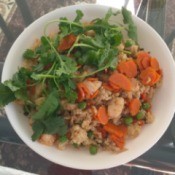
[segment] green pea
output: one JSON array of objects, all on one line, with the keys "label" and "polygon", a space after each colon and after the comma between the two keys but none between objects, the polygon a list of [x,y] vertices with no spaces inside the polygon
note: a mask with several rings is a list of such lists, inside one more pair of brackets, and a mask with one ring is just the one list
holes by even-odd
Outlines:
[{"label": "green pea", "polygon": [[66,135],[59,137],[59,142],[63,143],[67,141],[68,139]]},{"label": "green pea", "polygon": [[81,109],[85,109],[87,104],[85,103],[87,102],[82,102],[78,104],[78,108]]},{"label": "green pea", "polygon": [[151,106],[150,103],[143,103],[142,106],[143,109],[146,110],[150,109]]},{"label": "green pea", "polygon": [[89,150],[90,154],[93,155],[97,154],[98,150],[98,147],[95,145],[90,145]]},{"label": "green pea", "polygon": [[93,132],[91,130],[87,132],[87,134],[88,138],[92,138],[93,134]]},{"label": "green pea", "polygon": [[140,111],[136,116],[137,119],[140,120],[144,118],[144,116],[143,112]]},{"label": "green pea", "polygon": [[131,117],[126,117],[124,118],[124,122],[127,126],[128,125],[132,124],[133,120],[133,118]]}]

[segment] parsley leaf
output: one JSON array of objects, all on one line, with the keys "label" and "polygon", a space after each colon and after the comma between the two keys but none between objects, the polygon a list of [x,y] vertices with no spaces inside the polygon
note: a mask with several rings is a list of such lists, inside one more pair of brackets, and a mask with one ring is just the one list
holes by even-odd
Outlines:
[{"label": "parsley leaf", "polygon": [[13,91],[11,91],[9,87],[6,86],[2,83],[0,83],[0,106],[4,106],[13,101],[16,99],[14,95]]},{"label": "parsley leaf", "polygon": [[59,98],[57,90],[53,90],[48,96],[44,102],[40,107],[38,111],[31,117],[35,120],[43,119],[48,117],[52,114],[58,109],[59,105]]}]

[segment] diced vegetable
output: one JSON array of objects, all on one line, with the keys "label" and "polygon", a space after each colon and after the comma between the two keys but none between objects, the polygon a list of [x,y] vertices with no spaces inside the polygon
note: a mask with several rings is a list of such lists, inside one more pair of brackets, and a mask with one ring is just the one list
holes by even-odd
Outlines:
[{"label": "diced vegetable", "polygon": [[97,116],[96,116],[99,122],[104,125],[107,124],[109,119],[106,108],[105,106],[100,106],[102,107],[99,107],[97,114]]},{"label": "diced vegetable", "polygon": [[109,78],[109,83],[112,87],[116,87],[115,86],[127,91],[130,91],[132,86],[131,81],[124,75],[120,73],[116,72],[114,72]]},{"label": "diced vegetable", "polygon": [[140,111],[136,116],[137,119],[140,120],[144,118],[144,113]]},{"label": "diced vegetable", "polygon": [[98,150],[98,147],[95,145],[90,145],[89,150],[90,154],[93,155],[97,154]]},{"label": "diced vegetable", "polygon": [[129,60],[127,61],[123,61],[119,63],[118,68],[119,72],[125,74],[126,76],[130,78],[134,78],[137,74],[137,66],[133,60]]},{"label": "diced vegetable", "polygon": [[78,107],[81,109],[85,109],[87,105],[86,102],[82,102],[78,104]]},{"label": "diced vegetable", "polygon": [[129,107],[130,113],[133,117],[134,116],[139,112],[141,105],[141,103],[139,99],[135,98],[131,100],[129,104]]},{"label": "diced vegetable", "polygon": [[149,110],[151,106],[150,103],[144,103],[143,102],[142,107],[144,110]]},{"label": "diced vegetable", "polygon": [[133,118],[131,117],[125,117],[124,119],[124,123],[127,125],[129,125],[133,123]]}]

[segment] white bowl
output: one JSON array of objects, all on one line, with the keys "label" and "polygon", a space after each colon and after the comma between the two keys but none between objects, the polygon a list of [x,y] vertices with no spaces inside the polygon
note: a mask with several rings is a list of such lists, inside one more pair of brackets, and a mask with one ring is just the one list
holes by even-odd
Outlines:
[{"label": "white bowl", "polygon": [[[88,151],[83,149],[78,150],[71,148],[69,148],[63,151],[60,151],[54,147],[48,147],[31,140],[32,130],[28,122],[27,118],[23,116],[22,109],[13,103],[11,103],[5,107],[6,112],[9,120],[16,132],[25,143],[33,150],[45,158],[51,161],[61,165],[73,168],[91,170],[104,169],[114,167],[128,162],[136,158],[151,148],[161,137],[168,127],[173,117],[175,109],[175,95],[173,95],[175,88],[175,65],[171,53],[162,39],[148,24],[135,16],[133,18],[138,30],[138,41],[141,47],[148,51],[159,60],[160,65],[163,70],[163,82],[161,86],[158,90],[153,100],[153,113],[155,116],[155,121],[151,124],[144,127],[140,135],[126,144],[128,150],[119,154],[115,154],[103,151],[94,156],[90,155]],[[98,17],[103,17],[109,7],[94,5],[76,5],[58,9],[43,16],[37,20],[24,30],[14,43],[7,56],[2,75],[2,81],[9,79],[17,70],[21,63],[22,57],[22,53],[33,44],[34,40],[42,35],[43,35],[43,29],[46,23],[51,20],[66,16],[70,19],[74,19],[76,9],[82,10],[84,14],[83,21],[88,21]],[[52,31],[57,28],[57,24],[52,24],[48,30]],[[112,21],[122,20],[114,17]]]}]

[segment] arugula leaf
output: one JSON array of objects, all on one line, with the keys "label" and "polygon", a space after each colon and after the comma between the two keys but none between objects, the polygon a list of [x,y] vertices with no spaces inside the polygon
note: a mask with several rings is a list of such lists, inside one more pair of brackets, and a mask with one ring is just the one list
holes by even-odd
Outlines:
[{"label": "arugula leaf", "polygon": [[26,59],[33,59],[37,57],[37,55],[33,50],[29,49],[27,49],[23,54],[23,58]]},{"label": "arugula leaf", "polygon": [[4,106],[13,101],[16,99],[14,95],[13,91],[11,91],[9,87],[6,86],[2,83],[0,83],[0,106]]},{"label": "arugula leaf", "polygon": [[122,11],[123,19],[124,24],[128,24],[128,36],[132,39],[137,42],[137,29],[133,21],[131,12],[126,9],[127,8],[122,7]]},{"label": "arugula leaf", "polygon": [[32,125],[33,132],[34,132],[32,136],[32,141],[37,141],[35,140],[39,139],[39,137],[43,134],[44,130],[44,124],[43,126],[42,122],[38,121],[35,121]]},{"label": "arugula leaf", "polygon": [[57,90],[53,90],[48,96],[44,102],[40,107],[38,111],[31,117],[35,120],[43,119],[48,117],[52,114],[58,109],[59,105],[59,98]]}]

